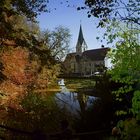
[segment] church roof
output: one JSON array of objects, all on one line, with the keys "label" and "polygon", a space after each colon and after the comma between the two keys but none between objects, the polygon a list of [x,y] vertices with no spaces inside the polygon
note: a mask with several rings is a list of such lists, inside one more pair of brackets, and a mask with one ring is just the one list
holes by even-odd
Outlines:
[{"label": "church roof", "polygon": [[74,53],[71,53],[67,54],[66,59],[65,57],[65,61],[70,59],[76,56],[76,55],[75,51]]},{"label": "church roof", "polygon": [[77,54],[74,52],[72,53],[67,54],[68,57],[75,56]]},{"label": "church roof", "polygon": [[98,48],[100,49],[95,49],[84,51],[81,56],[77,55],[77,53],[73,52],[75,53],[71,53],[67,54],[65,61],[68,60],[68,62],[71,58],[75,58],[77,62],[79,62],[81,58],[85,58],[89,59],[93,61],[97,61],[104,60],[105,56],[106,58],[107,52],[111,49],[107,48]]},{"label": "church roof", "polygon": [[80,27],[78,39],[77,43],[78,45],[82,45],[83,43],[84,42],[85,42],[83,35],[82,28],[80,24]]},{"label": "church roof", "polygon": [[107,52],[111,49],[107,48],[100,48],[98,49],[88,50],[84,52],[83,51],[82,57],[86,57],[88,59],[96,61],[100,60],[104,60],[104,57],[105,59]]}]

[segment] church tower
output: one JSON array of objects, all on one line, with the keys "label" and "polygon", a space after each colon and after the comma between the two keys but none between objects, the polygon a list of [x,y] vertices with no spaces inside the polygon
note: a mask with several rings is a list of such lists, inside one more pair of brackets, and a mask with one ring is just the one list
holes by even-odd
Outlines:
[{"label": "church tower", "polygon": [[78,39],[76,46],[76,52],[79,56],[80,55],[86,50],[87,50],[87,45],[83,36],[82,28],[80,24],[80,27]]}]

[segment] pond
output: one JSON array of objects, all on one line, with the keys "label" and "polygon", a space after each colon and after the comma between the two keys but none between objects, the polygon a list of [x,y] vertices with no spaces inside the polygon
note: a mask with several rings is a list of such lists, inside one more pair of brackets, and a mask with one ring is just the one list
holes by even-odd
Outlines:
[{"label": "pond", "polygon": [[55,99],[56,101],[63,111],[63,108],[67,110],[72,114],[74,115],[70,118],[75,121],[74,122],[74,129],[78,132],[87,132],[101,130],[107,130],[110,126],[110,119],[111,121],[113,115],[112,108],[112,102],[110,102],[110,96],[108,91],[107,88],[102,86],[97,89],[97,86],[94,80],[95,79],[63,79],[58,82],[60,86],[60,90],[55,92]]},{"label": "pond", "polygon": [[[71,83],[70,79],[68,83],[68,79],[66,82],[68,84],[65,84],[65,80],[63,79],[62,79],[58,81],[58,83],[60,87],[60,91],[58,92],[56,92],[55,97],[56,101],[59,105],[60,107],[68,109],[68,110],[74,114],[78,114],[79,112],[84,113],[89,107],[93,105],[94,101],[98,99],[100,97],[91,96],[91,93],[90,95],[85,91],[87,90],[81,91],[83,92],[77,90],[80,88],[78,87],[82,88],[80,87],[85,87],[90,83],[86,81],[86,84],[82,85],[82,84],[83,80],[81,80],[82,82],[77,82],[77,84],[75,79],[75,85],[73,82],[73,85]],[[70,84],[71,86],[75,88],[73,89],[71,89]],[[93,83],[92,87],[94,85]],[[68,89],[67,87],[68,85]],[[88,87],[87,88],[88,90]]]}]

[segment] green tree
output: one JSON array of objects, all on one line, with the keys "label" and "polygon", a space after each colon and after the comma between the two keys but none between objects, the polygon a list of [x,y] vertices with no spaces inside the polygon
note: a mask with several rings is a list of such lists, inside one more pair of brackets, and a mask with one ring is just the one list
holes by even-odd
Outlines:
[{"label": "green tree", "polygon": [[[133,84],[136,82],[139,82],[140,77],[139,73],[140,67],[139,62],[140,58],[139,55],[140,47],[137,41],[137,38],[133,35],[131,30],[126,31],[119,34],[121,38],[116,44],[116,48],[112,50],[111,56],[113,65],[113,69],[111,70],[112,78],[114,81],[118,82],[132,85]],[[129,88],[129,90],[127,92],[127,87],[124,90],[126,90],[126,91],[123,92],[123,90],[123,89],[117,92],[119,93],[119,92],[123,94],[123,93],[128,92],[130,90],[132,90],[132,88]]]},{"label": "green tree", "polygon": [[[104,34],[104,38],[108,39],[108,43],[112,43],[113,48],[111,53],[113,68],[110,72],[113,81],[120,84],[120,88],[113,92],[117,101],[117,105],[123,104],[121,108],[117,109],[116,114],[124,117],[121,118],[126,121],[119,122],[118,125],[122,129],[121,136],[122,139],[140,139],[139,132],[138,133],[139,127],[139,118],[140,114],[139,112],[140,108],[139,103],[139,96],[140,74],[139,76],[140,67],[139,63],[140,59],[139,55],[140,49],[139,40],[140,28],[140,17],[139,19],[140,11],[140,2],[137,0],[128,0],[124,1],[120,0],[85,0],[86,6],[82,7],[78,7],[78,10],[84,9],[88,9],[88,17],[94,16],[99,19],[98,27],[106,28],[106,33]],[[131,116],[130,113],[132,118],[128,120],[126,119]]]},{"label": "green tree", "polygon": [[[116,38],[115,47],[110,54],[112,61],[113,67],[111,71],[110,70],[111,78],[111,79],[117,83],[120,83],[121,85],[117,90],[112,92],[115,96],[115,100],[117,100],[117,105],[121,107],[116,110],[116,115],[120,116],[118,117],[124,119],[124,121],[121,121],[121,126],[119,120],[118,125],[122,130],[121,135],[122,139],[132,139],[132,138],[135,133],[135,138],[133,139],[139,139],[140,137],[138,131],[139,127],[139,112],[140,108],[139,103],[139,95],[140,87],[139,89],[140,79],[140,73],[139,75],[140,67],[140,63],[139,65],[140,58],[139,54],[140,50],[140,47],[138,37],[140,30],[137,28],[126,28],[123,24],[119,24],[115,22],[112,24],[116,26],[110,27],[108,31],[117,31],[112,34],[111,33],[107,34],[110,43],[112,43]],[[130,121],[128,118],[131,116],[131,117]],[[115,29],[111,29],[114,28],[115,27]]]}]

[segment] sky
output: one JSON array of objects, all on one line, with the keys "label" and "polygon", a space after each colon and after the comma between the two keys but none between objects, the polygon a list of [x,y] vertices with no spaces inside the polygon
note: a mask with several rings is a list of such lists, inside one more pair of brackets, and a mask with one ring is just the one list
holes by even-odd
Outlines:
[{"label": "sky", "polygon": [[[90,49],[94,49],[99,48],[102,46],[100,45],[105,45],[105,42],[101,42],[96,39],[96,37],[100,36],[104,33],[103,32],[101,29],[97,29],[97,19],[93,18],[94,17],[88,18],[87,11],[85,10],[76,11],[78,6],[83,6],[84,2],[84,0],[70,0],[70,2],[68,3],[64,0],[63,1],[65,2],[61,3],[60,0],[51,0],[48,6],[48,9],[50,9],[50,13],[43,13],[36,19],[39,21],[39,25],[42,31],[43,30],[47,29],[52,30],[54,30],[54,28],[59,26],[60,25],[69,28],[71,36],[70,47],[72,51],[75,51],[75,49],[78,37],[79,32],[80,24],[82,25],[83,34],[86,42],[88,46],[88,50]],[[70,5],[68,8],[67,5]]]}]

